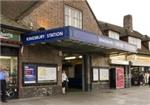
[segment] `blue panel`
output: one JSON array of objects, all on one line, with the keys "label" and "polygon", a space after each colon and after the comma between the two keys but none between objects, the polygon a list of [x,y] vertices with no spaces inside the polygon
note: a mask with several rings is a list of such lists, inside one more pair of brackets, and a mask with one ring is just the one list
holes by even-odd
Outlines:
[{"label": "blue panel", "polygon": [[69,27],[64,27],[62,28],[58,28],[49,30],[39,31],[28,33],[22,35],[21,38],[22,41],[24,45],[28,45],[37,43],[46,42],[50,42],[58,40],[67,39],[69,38]]},{"label": "blue panel", "polygon": [[70,39],[82,42],[86,44],[91,44],[97,46],[98,43],[97,40],[98,42],[97,38],[98,36],[92,33],[83,31],[83,30],[78,29],[74,28],[71,27],[70,32]]},{"label": "blue panel", "polygon": [[109,38],[105,36],[99,35],[97,35],[93,33],[84,31],[83,30],[68,26],[68,27],[59,28],[43,31],[41,31],[33,32],[22,35],[22,41],[24,45],[28,45],[37,43],[46,42],[50,42],[60,40],[64,40],[68,39],[73,41],[74,42],[78,42],[82,43],[86,45],[91,45],[96,47],[100,47],[111,48],[109,49],[113,48],[115,49],[122,50],[132,52],[136,52],[137,49],[136,46],[133,45],[126,42],[120,41],[115,39]]},{"label": "blue panel", "polygon": [[73,40],[89,45],[92,45],[96,47],[100,47],[111,48],[109,49],[113,48],[115,49],[122,50],[131,52],[135,52],[137,51],[137,47],[133,45],[126,42],[114,39],[101,35],[97,35],[93,33],[88,32],[78,29],[70,27],[71,28],[70,31],[70,39]]}]

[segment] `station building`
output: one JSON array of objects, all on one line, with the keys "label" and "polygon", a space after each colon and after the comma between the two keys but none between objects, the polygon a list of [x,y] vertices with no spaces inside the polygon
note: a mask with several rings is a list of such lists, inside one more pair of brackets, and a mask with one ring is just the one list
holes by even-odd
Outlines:
[{"label": "station building", "polygon": [[[52,0],[48,1],[8,1],[2,1],[2,16],[1,29],[1,56],[0,58],[2,66],[7,69],[12,80],[11,83],[13,83],[12,87],[14,87],[17,89],[16,93],[16,97],[27,97],[44,96],[57,94],[61,94],[61,90],[62,84],[61,76],[62,70],[66,70],[69,80],[68,91],[93,91],[102,89],[106,88],[110,88],[110,65],[109,58],[110,54],[123,53],[137,53],[137,48],[135,45],[122,41],[114,39],[104,36],[98,22],[87,1],[85,0],[78,1],[74,0],[57,0],[51,1]],[[122,81],[118,84],[121,88],[125,87]]]},{"label": "station building", "polygon": [[[114,67],[120,66],[126,69],[125,71],[126,71],[125,75],[126,87],[132,87],[130,86],[140,85],[139,80],[139,76],[142,74],[146,76],[148,72],[149,74],[150,70],[150,43],[150,37],[149,37],[146,35],[141,34],[140,32],[136,31],[133,29],[132,16],[130,15],[126,15],[125,17],[124,15],[123,26],[123,27],[108,23],[100,21],[99,24],[101,29],[104,34],[105,35],[111,38],[124,41],[129,43],[132,44],[136,45],[138,50],[137,51],[136,53],[122,53],[114,54],[110,55],[110,62],[111,68],[116,68]],[[147,83],[146,77],[145,78],[145,83]]]}]

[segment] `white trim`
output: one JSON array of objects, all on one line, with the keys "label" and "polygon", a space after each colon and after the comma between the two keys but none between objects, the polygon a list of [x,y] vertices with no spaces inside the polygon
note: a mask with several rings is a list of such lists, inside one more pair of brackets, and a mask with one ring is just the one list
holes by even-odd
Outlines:
[{"label": "white trim", "polygon": [[121,60],[111,59],[110,62],[112,64],[118,64],[125,65],[129,65],[129,61]]},{"label": "white trim", "polygon": [[6,46],[19,48],[21,46],[19,45],[12,44],[4,43],[0,43],[1,46]]},{"label": "white trim", "polygon": [[150,67],[150,62],[146,62],[138,61],[132,61],[132,65],[135,66],[145,66]]}]

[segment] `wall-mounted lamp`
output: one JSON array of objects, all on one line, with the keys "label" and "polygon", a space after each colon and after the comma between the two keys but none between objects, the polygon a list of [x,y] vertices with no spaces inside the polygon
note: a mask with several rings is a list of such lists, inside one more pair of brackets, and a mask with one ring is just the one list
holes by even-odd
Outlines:
[{"label": "wall-mounted lamp", "polygon": [[78,57],[82,59],[84,57],[80,56]]},{"label": "wall-mounted lamp", "polygon": [[33,29],[33,23],[31,21],[29,25],[30,29]]}]

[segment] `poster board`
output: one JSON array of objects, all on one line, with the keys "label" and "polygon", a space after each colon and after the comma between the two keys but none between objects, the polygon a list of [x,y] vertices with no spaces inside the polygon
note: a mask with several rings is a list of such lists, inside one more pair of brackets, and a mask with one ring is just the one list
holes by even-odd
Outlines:
[{"label": "poster board", "polygon": [[93,68],[93,81],[98,81],[99,79],[99,69],[97,68]]},{"label": "poster board", "polygon": [[124,76],[124,68],[118,67],[116,67],[116,88],[118,89],[126,87],[123,85],[125,85]]},{"label": "poster board", "polygon": [[24,65],[24,84],[31,84],[36,83],[36,66],[31,64],[26,64],[28,65]]},{"label": "poster board", "polygon": [[68,67],[69,74],[68,77],[71,78],[75,78],[75,71],[74,66],[70,66],[72,67]]},{"label": "poster board", "polygon": [[38,75],[37,73],[38,77],[38,83],[44,83],[52,81],[56,82],[57,80],[57,75],[56,71],[57,73],[56,67],[50,67],[38,66],[37,71],[38,69]]},{"label": "poster board", "polygon": [[109,69],[104,68],[100,68],[100,80],[103,81],[109,80]]},{"label": "poster board", "polygon": [[35,86],[39,85],[44,84],[42,85],[46,84],[44,85],[51,84],[56,84],[57,82],[57,65],[55,64],[47,64],[31,63],[23,63],[22,66],[23,64],[22,68],[23,72],[22,71],[23,78],[23,82],[22,80],[23,86],[32,86],[37,85]]}]

